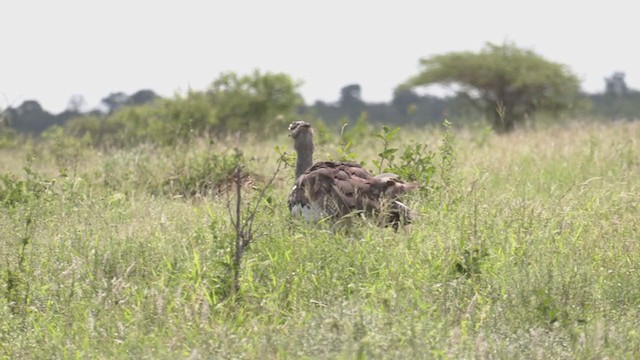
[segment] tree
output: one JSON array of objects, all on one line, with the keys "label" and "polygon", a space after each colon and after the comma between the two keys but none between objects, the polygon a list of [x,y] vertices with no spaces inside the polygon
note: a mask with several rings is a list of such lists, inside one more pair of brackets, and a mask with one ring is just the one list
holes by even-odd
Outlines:
[{"label": "tree", "polygon": [[398,113],[404,116],[408,115],[412,112],[411,109],[415,108],[420,99],[419,95],[410,89],[398,89],[394,91],[393,98],[391,104]]},{"label": "tree", "polygon": [[0,108],[0,130],[4,129],[9,127],[9,120],[7,116],[6,115],[6,110],[2,108]]},{"label": "tree", "polygon": [[623,97],[630,93],[625,80],[625,73],[621,72],[614,72],[611,77],[605,77],[605,94],[615,98]]},{"label": "tree", "polygon": [[590,101],[591,107],[589,108],[590,114],[611,119],[619,119],[623,118],[630,119],[636,119],[640,118],[640,92],[627,85],[624,72],[615,72],[610,76],[604,78],[605,84],[604,92],[600,93],[586,94],[586,100]]},{"label": "tree", "polygon": [[460,96],[464,97],[475,107],[484,112],[497,132],[510,132],[516,123],[537,112],[548,112],[556,114],[571,108],[576,100],[579,92],[579,80],[566,66],[546,60],[532,51],[519,48],[510,43],[499,45],[489,43],[479,52],[453,52],[441,55],[437,55],[421,60],[422,71],[399,88],[410,88],[438,83],[453,86]]},{"label": "tree", "polygon": [[107,109],[107,114],[111,114],[122,106],[126,105],[129,98],[124,92],[115,92],[110,94],[106,97],[101,100],[101,102]]},{"label": "tree", "polygon": [[160,98],[154,91],[148,89],[144,89],[136,92],[130,96],[123,92],[114,92],[103,98],[100,102],[105,106],[107,114],[112,114],[117,110],[125,106],[131,106],[144,105]]},{"label": "tree", "polygon": [[362,99],[361,92],[362,94],[361,86],[358,84],[350,84],[341,88],[340,97],[339,103],[341,108],[345,110],[348,115],[350,119],[357,119],[365,109],[366,105]]},{"label": "tree", "polygon": [[154,101],[160,97],[153,91],[149,89],[144,89],[138,91],[127,98],[126,103],[128,105],[142,105]]},{"label": "tree", "polygon": [[257,70],[250,75],[239,76],[232,72],[221,74],[211,85],[208,91],[208,95],[213,106],[216,110],[218,122],[218,129],[224,131],[238,131],[251,132],[262,135],[267,135],[274,132],[281,132],[284,126],[291,121],[296,107],[304,101],[297,91],[300,83],[293,80],[289,75],[282,73],[262,73]]},{"label": "tree", "polygon": [[34,135],[38,135],[45,130],[48,126],[59,124],[59,122],[56,117],[45,110],[42,107],[36,100],[26,100],[21,105],[16,108],[8,108],[6,114],[9,118],[9,122],[14,129],[20,132],[27,133]]},{"label": "tree", "polygon": [[71,97],[68,102],[66,110],[70,112],[76,113],[78,114],[82,112],[85,107],[86,107],[87,103],[85,99],[82,95],[78,94],[76,94]]},{"label": "tree", "polygon": [[11,129],[9,118],[8,118],[6,109],[0,107],[0,148],[4,147],[11,144],[15,144],[17,138],[16,136],[16,132],[12,127]]},{"label": "tree", "polygon": [[363,103],[361,94],[362,92],[360,84],[350,84],[341,88],[340,104],[344,106],[353,103]]}]

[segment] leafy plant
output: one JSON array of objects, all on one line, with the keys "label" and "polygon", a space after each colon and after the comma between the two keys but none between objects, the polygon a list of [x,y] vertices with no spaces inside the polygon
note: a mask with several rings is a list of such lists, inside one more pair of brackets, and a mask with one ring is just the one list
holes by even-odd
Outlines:
[{"label": "leafy plant", "polygon": [[340,145],[337,150],[339,154],[339,161],[343,161],[352,162],[356,160],[357,154],[352,152],[352,135],[345,131],[349,123],[344,123],[341,128],[340,139]]},{"label": "leafy plant", "polygon": [[396,163],[387,169],[387,171],[398,174],[403,179],[407,181],[417,182],[421,184],[420,191],[429,191],[431,181],[436,169],[434,162],[435,153],[429,150],[426,144],[414,143],[404,147]]},{"label": "leafy plant", "polygon": [[54,179],[48,180],[44,179],[37,173],[32,170],[31,166],[27,165],[24,169],[26,175],[26,179],[22,180],[11,174],[4,174],[0,175],[0,204],[7,208],[14,208],[21,204],[27,204],[38,198],[43,194],[49,191],[55,181]]},{"label": "leafy plant", "polygon": [[[378,159],[372,160],[379,173],[384,172],[389,172],[398,174],[404,181],[419,182],[421,191],[428,191],[432,177],[436,170],[433,160],[435,155],[432,151],[428,150],[427,144],[414,143],[403,146],[402,150],[390,146],[390,144],[398,135],[399,128],[391,129],[384,125],[382,131],[375,136],[383,142],[383,150],[378,155]],[[399,156],[395,156],[400,152]],[[385,160],[387,165],[385,166]]]},{"label": "leafy plant", "polygon": [[29,277],[32,271],[28,259],[27,250],[31,240],[32,222],[31,215],[27,215],[24,224],[24,231],[23,235],[20,239],[18,254],[15,264],[7,264],[6,275],[6,291],[5,296],[10,309],[13,314],[24,314],[27,310],[30,299],[30,294]]},{"label": "leafy plant", "polygon": [[399,150],[395,148],[390,148],[390,143],[396,136],[399,130],[399,128],[390,129],[389,127],[383,125],[383,131],[376,135],[377,138],[381,139],[383,146],[383,150],[378,155],[379,158],[376,160],[372,160],[377,169],[379,174],[382,172],[385,159],[389,165],[393,164],[395,157],[395,153]]},{"label": "leafy plant", "polygon": [[343,121],[340,135],[342,144],[351,143],[355,143],[360,142],[369,135],[370,131],[370,127],[368,123],[368,116],[366,112],[362,112],[355,122],[351,122],[348,118],[344,118]]},{"label": "leafy plant", "polygon": [[59,173],[63,176],[69,175],[69,170],[74,178],[77,175],[78,165],[82,157],[91,144],[91,135],[88,133],[81,137],[77,137],[66,135],[63,128],[58,126],[52,126],[42,134],[43,138],[52,142],[51,151],[59,170]]},{"label": "leafy plant", "polygon": [[310,120],[314,127],[314,142],[319,145],[323,145],[329,143],[332,139],[332,131],[327,125],[321,118],[315,118]]},{"label": "leafy plant", "polygon": [[485,252],[477,248],[463,250],[459,257],[459,260],[455,262],[455,271],[460,275],[469,277],[475,275],[480,275],[482,271],[481,267],[483,259],[489,255]]}]

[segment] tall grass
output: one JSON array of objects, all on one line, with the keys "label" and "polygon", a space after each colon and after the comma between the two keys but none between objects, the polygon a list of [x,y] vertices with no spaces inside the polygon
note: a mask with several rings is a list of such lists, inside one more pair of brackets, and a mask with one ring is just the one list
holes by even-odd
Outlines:
[{"label": "tall grass", "polygon": [[[65,152],[45,143],[25,148],[0,150],[0,230],[0,356],[6,358],[474,358],[635,358],[640,350],[640,123],[575,124],[532,130],[500,136],[476,130],[452,132],[444,147],[452,152],[447,167],[441,165],[444,135],[440,130],[403,131],[386,146],[398,148],[418,143],[433,153],[437,169],[430,190],[418,192],[407,200],[420,215],[411,228],[397,233],[362,222],[347,234],[291,220],[285,202],[294,174],[281,174],[263,201],[254,226],[256,238],[244,255],[239,293],[233,294],[229,277],[235,233],[229,217],[227,192],[203,192],[200,197],[157,190],[169,178],[192,179],[209,155],[224,156],[226,146],[238,146],[257,183],[274,171],[278,155],[273,146],[289,145],[284,137],[270,142],[246,143],[231,140],[213,146],[206,140],[170,150],[147,145],[128,150],[100,151],[90,148]],[[380,140],[370,135],[350,149],[370,170],[383,148]],[[318,158],[339,158],[341,146],[337,139],[318,148]],[[76,171],[62,171],[70,163]]]}]

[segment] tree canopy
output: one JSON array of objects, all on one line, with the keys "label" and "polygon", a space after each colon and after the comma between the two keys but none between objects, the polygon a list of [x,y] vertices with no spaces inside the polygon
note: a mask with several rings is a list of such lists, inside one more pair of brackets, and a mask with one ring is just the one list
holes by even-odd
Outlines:
[{"label": "tree canopy", "polygon": [[422,71],[403,84],[400,88],[411,88],[439,83],[451,86],[474,106],[485,113],[497,132],[508,132],[513,130],[515,124],[533,113],[541,111],[557,114],[572,107],[579,93],[580,85],[579,79],[564,65],[546,60],[532,51],[519,48],[510,43],[499,45],[489,43],[479,52],[454,52],[434,56],[421,60]]},{"label": "tree canopy", "polygon": [[[36,100],[27,99],[20,106],[0,108],[0,144],[3,136],[39,136],[52,126],[61,125],[71,134],[91,134],[95,143],[118,145],[131,145],[141,142],[171,143],[200,135],[222,135],[230,133],[248,133],[266,136],[280,132],[290,121],[299,116],[320,119],[330,127],[340,130],[345,121],[355,121],[363,116],[370,122],[397,126],[409,124],[415,125],[440,124],[447,118],[459,125],[468,124],[486,115],[498,132],[509,132],[518,122],[537,112],[559,113],[579,103],[571,114],[583,118],[640,119],[640,91],[625,83],[625,72],[617,71],[605,78],[603,91],[594,93],[579,93],[578,79],[564,65],[547,61],[531,51],[520,49],[511,44],[497,45],[489,44],[479,52],[456,52],[422,59],[423,71],[394,90],[391,102],[367,102],[361,84],[349,83],[340,88],[338,102],[317,101],[307,106],[299,92],[301,82],[287,74],[256,71],[246,74],[222,73],[205,90],[191,90],[163,98],[150,89],[142,89],[130,95],[123,92],[112,92],[103,98],[99,107],[88,109],[82,95],[73,95],[65,110],[57,114],[48,112]],[[441,97],[419,92],[416,88],[433,83],[450,84],[459,94]]]},{"label": "tree canopy", "polygon": [[207,93],[212,105],[216,110],[219,128],[229,131],[245,131],[257,133],[264,135],[281,131],[287,123],[291,121],[291,117],[297,106],[303,104],[303,100],[298,90],[301,83],[292,79],[289,75],[282,73],[261,72],[256,69],[252,74],[244,75],[239,75],[233,72],[222,73],[211,85]]}]

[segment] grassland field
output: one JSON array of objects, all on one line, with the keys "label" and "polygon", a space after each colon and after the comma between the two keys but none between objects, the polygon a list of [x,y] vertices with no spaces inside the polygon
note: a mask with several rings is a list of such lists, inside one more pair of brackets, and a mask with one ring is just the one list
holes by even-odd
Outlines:
[{"label": "grassland field", "polygon": [[[574,121],[501,135],[478,129],[451,130],[449,139],[441,128],[402,129],[389,145],[399,149],[411,144],[423,144],[434,153],[431,182],[405,199],[418,215],[413,225],[397,232],[360,220],[348,232],[292,220],[285,201],[293,183],[293,168],[283,167],[258,204],[253,241],[243,256],[237,293],[230,284],[235,234],[229,211],[235,195],[224,186],[232,147],[238,148],[251,181],[242,189],[246,214],[273,173],[280,157],[276,146],[292,152],[290,140],[284,136],[270,140],[228,138],[224,140],[200,139],[171,148],[144,144],[128,149],[93,148],[76,139],[49,139],[0,150],[0,359],[80,358],[193,359],[365,359],[640,359],[640,121],[607,123]],[[370,170],[381,149],[381,139],[365,134],[349,151]],[[339,137],[329,134],[326,141],[317,145],[316,159],[339,159]],[[444,154],[443,140],[450,145],[451,154]]]}]

